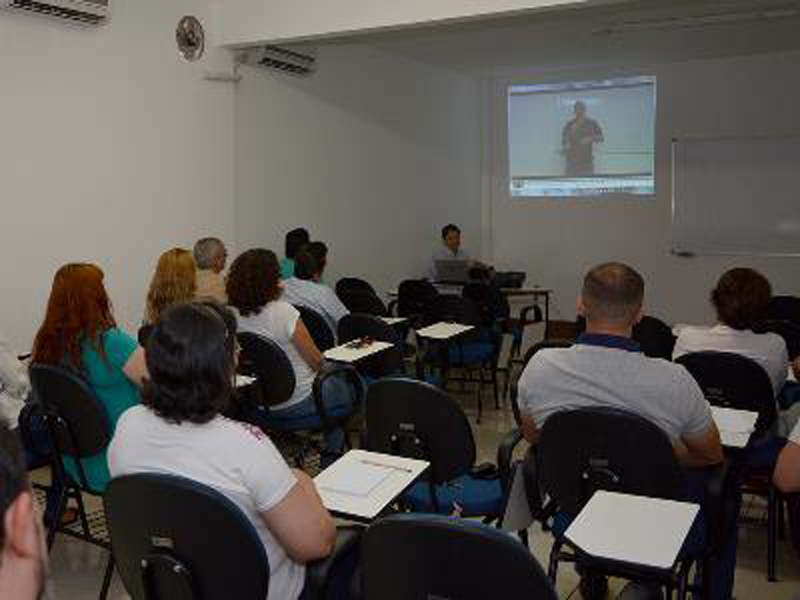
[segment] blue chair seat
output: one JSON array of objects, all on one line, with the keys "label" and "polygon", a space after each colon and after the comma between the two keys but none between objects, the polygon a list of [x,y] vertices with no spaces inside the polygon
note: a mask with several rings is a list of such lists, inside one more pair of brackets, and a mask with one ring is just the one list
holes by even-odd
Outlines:
[{"label": "blue chair seat", "polygon": [[[436,490],[440,514],[452,514],[456,502],[462,509],[462,516],[467,517],[476,516],[497,515],[501,513],[503,505],[503,493],[499,479],[477,479],[469,475],[464,475],[449,483],[436,486]],[[432,513],[434,509],[430,493],[428,481],[418,481],[404,493],[403,499],[412,511]]]},{"label": "blue chair seat", "polygon": [[494,347],[492,343],[488,342],[476,342],[462,344],[458,346],[454,345],[449,348],[449,362],[451,366],[470,365],[490,361],[494,355]]}]

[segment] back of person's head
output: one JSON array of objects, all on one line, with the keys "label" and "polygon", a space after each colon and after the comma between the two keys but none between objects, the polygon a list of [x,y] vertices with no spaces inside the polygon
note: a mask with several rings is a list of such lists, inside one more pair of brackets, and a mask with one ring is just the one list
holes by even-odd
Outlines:
[{"label": "back of person's head", "polygon": [[233,261],[226,280],[226,288],[229,304],[237,309],[242,316],[246,316],[259,313],[266,304],[278,298],[281,294],[280,281],[280,271],[276,255],[272,251],[265,249],[252,249],[244,252]]},{"label": "back of person's head", "polygon": [[225,245],[219,238],[213,237],[206,237],[197,241],[193,250],[193,254],[197,269],[221,271],[225,265],[225,260],[227,256]]},{"label": "back of person's head", "polygon": [[319,273],[319,268],[318,263],[309,250],[308,245],[295,256],[295,263],[294,274],[298,279],[307,280],[314,280]]},{"label": "back of person's head", "polygon": [[327,265],[328,247],[324,242],[318,241],[314,241],[309,244],[306,249],[309,252],[316,262],[319,275],[322,275]]},{"label": "back of person's head", "polygon": [[310,237],[308,231],[304,228],[295,228],[288,232],[285,237],[285,256],[290,259],[294,259],[299,251],[310,242]]},{"label": "back of person's head", "polygon": [[56,272],[49,298],[45,317],[34,340],[32,360],[37,363],[58,364],[67,359],[74,367],[81,368],[82,343],[87,341],[101,356],[106,357],[100,336],[108,329],[115,326],[111,304],[103,283],[104,275],[102,270],[96,265],[85,263],[71,263],[63,266]]},{"label": "back of person's head", "polygon": [[194,298],[196,290],[196,267],[192,253],[182,248],[174,248],[163,253],[159,259],[147,293],[145,319],[149,323],[155,323],[163,311],[176,304],[190,301]]},{"label": "back of person's head", "polygon": [[729,327],[739,330],[750,329],[760,321],[766,318],[771,297],[771,286],[768,280],[758,271],[748,268],[734,268],[724,273],[711,294],[711,301],[716,310],[718,320]]},{"label": "back of person's head", "polygon": [[22,448],[17,434],[9,429],[8,424],[0,418],[0,597],[31,599],[40,597],[47,573],[47,556],[45,551],[41,525],[31,492]]},{"label": "back of person's head", "polygon": [[227,408],[232,395],[235,366],[235,335],[221,316],[222,307],[213,308],[204,303],[188,303],[175,306],[165,311],[155,326],[149,338],[146,359],[149,376],[142,389],[142,402],[165,420],[176,423],[189,422],[199,424],[207,423]]},{"label": "back of person's head", "polygon": [[588,272],[584,279],[581,297],[584,313],[589,324],[598,323],[626,326],[634,324],[641,312],[644,294],[644,281],[639,273],[625,264],[612,262],[596,266]]},{"label": "back of person's head", "polygon": [[461,229],[456,225],[451,223],[444,226],[441,231],[441,236],[443,240],[447,238],[448,234],[452,233],[461,234]]}]

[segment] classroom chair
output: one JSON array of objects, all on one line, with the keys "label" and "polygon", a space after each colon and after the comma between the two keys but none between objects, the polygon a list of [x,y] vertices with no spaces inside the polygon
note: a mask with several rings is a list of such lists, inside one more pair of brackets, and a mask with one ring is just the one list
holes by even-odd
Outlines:
[{"label": "classroom chair", "polygon": [[355,277],[343,277],[338,280],[335,286],[335,291],[338,297],[344,292],[356,291],[357,292],[367,292],[376,295],[374,287],[368,281]]},{"label": "classroom chair", "polygon": [[460,600],[484,600],[490,598],[502,598],[506,600],[555,600],[557,596],[541,567],[527,548],[509,536],[483,524],[461,519],[433,515],[401,514],[388,517],[373,523],[364,534],[362,545],[361,576],[363,600],[406,600],[412,598],[456,598]]},{"label": "classroom chair", "polygon": [[372,381],[388,376],[401,374],[403,370],[403,340],[398,330],[378,317],[367,314],[350,314],[341,318],[338,325],[338,338],[342,344],[358,339],[368,337],[376,341],[383,341],[393,344],[393,346],[359,362],[356,366],[360,373]]},{"label": "classroom chair", "polygon": [[[649,421],[629,412],[607,408],[594,408],[560,412],[549,417],[543,426],[535,455],[530,453],[526,460],[533,460],[542,497],[549,496],[557,507],[552,526],[554,540],[550,555],[548,572],[552,582],[556,582],[559,564],[563,562],[575,562],[587,581],[596,581],[596,575],[610,575],[662,585],[670,595],[676,587],[680,598],[686,597],[689,571],[693,564],[698,564],[705,578],[708,573],[707,564],[723,536],[723,528],[716,525],[723,496],[723,485],[729,475],[725,468],[715,469],[706,486],[706,515],[694,525],[701,528],[697,535],[704,543],[687,543],[676,568],[669,576],[632,565],[623,565],[565,549],[564,531],[598,489],[651,497],[689,501],[687,478],[677,462],[671,442],[661,429]],[[531,506],[533,514],[541,514],[541,506]],[[593,596],[598,591],[589,586],[588,595]]]},{"label": "classroom chair", "polygon": [[379,317],[383,317],[388,316],[388,309],[381,299],[374,292],[354,290],[344,290],[337,295],[347,309],[352,313],[357,313],[373,315]]},{"label": "classroom chair", "polygon": [[684,366],[698,383],[708,401],[711,405],[755,412],[759,414],[755,427],[755,431],[747,448],[742,451],[728,450],[740,474],[743,493],[767,498],[767,524],[768,538],[767,571],[769,581],[775,581],[777,542],[778,532],[783,530],[784,502],[779,492],[772,483],[772,474],[782,442],[770,432],[777,415],[775,396],[769,377],[764,369],[753,360],[734,353],[705,351],[686,354],[675,361]]},{"label": "classroom chair", "polygon": [[336,345],[336,341],[334,333],[322,315],[315,310],[305,306],[299,305],[294,305],[299,312],[302,321],[320,352],[324,352]]},{"label": "classroom chair", "polygon": [[410,378],[386,378],[369,385],[366,402],[366,430],[364,446],[369,450],[430,461],[430,466],[421,480],[414,484],[402,497],[402,503],[412,511],[445,514],[457,513],[465,517],[483,517],[485,522],[499,521],[503,516],[511,483],[511,457],[514,448],[522,438],[520,431],[516,429],[506,434],[499,445],[496,466],[491,464],[475,465],[476,449],[471,427],[461,407],[439,388],[433,385]]},{"label": "classroom chair", "polygon": [[[86,381],[70,369],[57,365],[35,364],[30,367],[31,383],[36,397],[42,404],[54,454],[52,466],[64,484],[58,494],[56,515],[62,514],[70,498],[76,501],[78,512],[78,525],[61,525],[58,518],[52,518],[47,531],[47,547],[51,549],[57,532],[82,540],[109,551],[107,563],[99,598],[106,598],[114,568],[114,558],[110,551],[105,515],[102,510],[87,512],[83,499],[83,493],[97,497],[102,496],[105,490],[93,487],[87,479],[82,460],[104,451],[111,440],[111,432],[105,410]],[[64,460],[72,461],[77,472],[77,479],[64,468]]]}]

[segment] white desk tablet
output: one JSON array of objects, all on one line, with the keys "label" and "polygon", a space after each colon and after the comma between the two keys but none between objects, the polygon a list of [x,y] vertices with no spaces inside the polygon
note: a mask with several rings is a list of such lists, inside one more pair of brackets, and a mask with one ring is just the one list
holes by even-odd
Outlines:
[{"label": "white desk tablet", "polygon": [[565,532],[565,537],[580,550],[594,557],[670,571],[675,564],[680,550],[701,507],[695,504],[603,491],[597,491]]},{"label": "white desk tablet", "polygon": [[256,378],[251,376],[240,374],[236,374],[235,379],[235,385],[237,388],[246,386],[251,384],[255,382]]},{"label": "white desk tablet", "polygon": [[391,326],[392,326],[406,322],[408,320],[407,317],[379,317],[382,321]]},{"label": "white desk tablet", "polygon": [[382,351],[393,346],[393,344],[383,341],[373,341],[368,345],[358,348],[350,347],[349,344],[343,344],[325,351],[323,354],[325,358],[330,360],[349,363],[356,362],[371,355]]},{"label": "white desk tablet", "polygon": [[429,462],[361,450],[351,450],[314,478],[315,484],[324,505],[327,509],[338,516],[360,520],[373,520],[429,467]]},{"label": "white desk tablet", "polygon": [[758,414],[753,411],[749,411],[713,406],[711,406],[712,415],[720,434],[722,445],[731,448],[744,448],[747,444],[751,436],[755,429],[755,424],[758,418]]},{"label": "white desk tablet", "polygon": [[421,337],[439,340],[446,340],[457,336],[470,330],[474,329],[474,326],[455,323],[439,322],[416,331],[416,334]]}]

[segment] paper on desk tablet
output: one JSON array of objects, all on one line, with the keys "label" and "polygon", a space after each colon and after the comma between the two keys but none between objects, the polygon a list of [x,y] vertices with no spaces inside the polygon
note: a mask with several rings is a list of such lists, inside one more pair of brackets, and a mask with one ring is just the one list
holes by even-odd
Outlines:
[{"label": "paper on desk tablet", "polygon": [[315,479],[316,486],[329,491],[355,496],[369,496],[371,492],[386,480],[394,472],[392,467],[371,464],[356,460],[333,465]]}]

